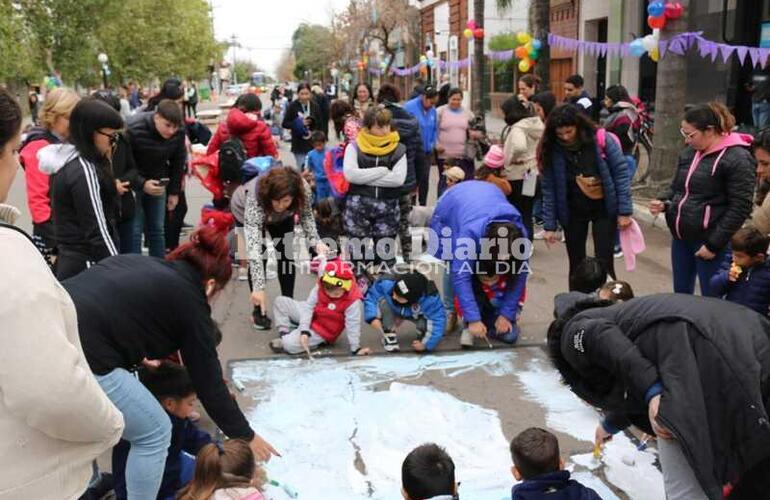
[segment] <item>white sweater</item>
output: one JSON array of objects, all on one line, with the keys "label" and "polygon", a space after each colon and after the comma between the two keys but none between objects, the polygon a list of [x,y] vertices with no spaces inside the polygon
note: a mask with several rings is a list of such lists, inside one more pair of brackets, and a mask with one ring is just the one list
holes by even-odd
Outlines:
[{"label": "white sweater", "polygon": [[0,228],[0,500],[33,499],[77,499],[86,488],[92,473],[91,461],[118,442],[124,426],[122,415],[106,396],[97,383],[84,357],[78,334],[76,312],[71,299],[55,278],[34,246],[23,234],[8,228]]}]

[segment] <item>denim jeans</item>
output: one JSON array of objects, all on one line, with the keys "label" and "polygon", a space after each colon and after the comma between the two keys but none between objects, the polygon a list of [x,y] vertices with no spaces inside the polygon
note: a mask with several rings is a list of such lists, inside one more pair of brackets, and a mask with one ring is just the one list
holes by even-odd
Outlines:
[{"label": "denim jeans", "polygon": [[754,124],[756,128],[763,128],[770,125],[770,102],[761,102],[757,103],[752,103],[752,113]]},{"label": "denim jeans", "polygon": [[123,415],[125,426],[122,437],[131,444],[126,466],[126,483],[128,500],[143,500],[155,498],[160,488],[164,471],[166,458],[171,437],[171,420],[156,399],[134,375],[122,368],[117,368],[105,375],[96,375],[97,381],[107,396]]},{"label": "denim jeans", "polygon": [[166,195],[156,196],[152,196],[148,195],[141,190],[135,191],[136,197],[135,215],[134,220],[132,253],[141,254],[142,248],[142,238],[146,224],[149,252],[150,256],[163,258],[165,255],[165,227]]},{"label": "denim jeans", "polygon": [[702,296],[712,296],[710,289],[710,279],[719,271],[728,250],[725,249],[718,253],[713,260],[704,260],[694,255],[701,247],[704,242],[690,242],[672,238],[671,252],[674,293],[694,294],[696,276],[699,282]]},{"label": "denim jeans", "polygon": [[293,153],[295,160],[296,166],[296,170],[300,172],[304,170],[307,153]]}]

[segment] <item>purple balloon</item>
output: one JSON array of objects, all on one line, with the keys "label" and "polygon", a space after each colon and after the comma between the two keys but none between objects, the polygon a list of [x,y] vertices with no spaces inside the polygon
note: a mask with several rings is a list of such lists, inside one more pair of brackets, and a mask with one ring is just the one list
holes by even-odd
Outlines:
[{"label": "purple balloon", "polygon": [[647,11],[650,16],[655,17],[659,17],[665,14],[665,6],[663,2],[657,1],[652,1],[648,6]]}]

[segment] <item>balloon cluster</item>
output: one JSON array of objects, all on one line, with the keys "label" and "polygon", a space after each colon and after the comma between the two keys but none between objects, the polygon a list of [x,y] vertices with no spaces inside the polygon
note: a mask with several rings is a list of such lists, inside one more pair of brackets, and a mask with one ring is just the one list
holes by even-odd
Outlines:
[{"label": "balloon cluster", "polygon": [[466,24],[466,28],[463,32],[464,37],[467,39],[475,38],[478,39],[483,39],[485,33],[482,28],[477,27],[475,20],[469,20]]},{"label": "balloon cluster", "polygon": [[532,68],[533,64],[539,57],[539,52],[542,47],[542,42],[539,40],[534,38],[528,33],[521,31],[516,34],[516,41],[518,46],[514,51],[515,56],[519,61],[518,67],[520,72],[524,73],[528,72]]},{"label": "balloon cluster", "polygon": [[647,9],[648,15],[647,22],[653,33],[644,37],[635,39],[630,43],[629,50],[630,54],[635,57],[640,57],[646,53],[655,62],[659,61],[660,55],[659,49],[660,35],[660,30],[664,28],[666,23],[667,19],[675,20],[682,16],[683,12],[683,6],[678,2],[669,2],[665,4],[661,1],[657,0],[652,0],[648,5]]}]

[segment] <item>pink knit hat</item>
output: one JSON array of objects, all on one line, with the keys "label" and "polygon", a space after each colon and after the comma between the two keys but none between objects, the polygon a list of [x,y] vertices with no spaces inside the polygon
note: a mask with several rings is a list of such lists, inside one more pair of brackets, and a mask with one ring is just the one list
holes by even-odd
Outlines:
[{"label": "pink knit hat", "polygon": [[485,156],[483,161],[485,165],[489,168],[493,169],[502,168],[504,165],[504,154],[502,148],[498,145],[492,145],[489,150]]}]

